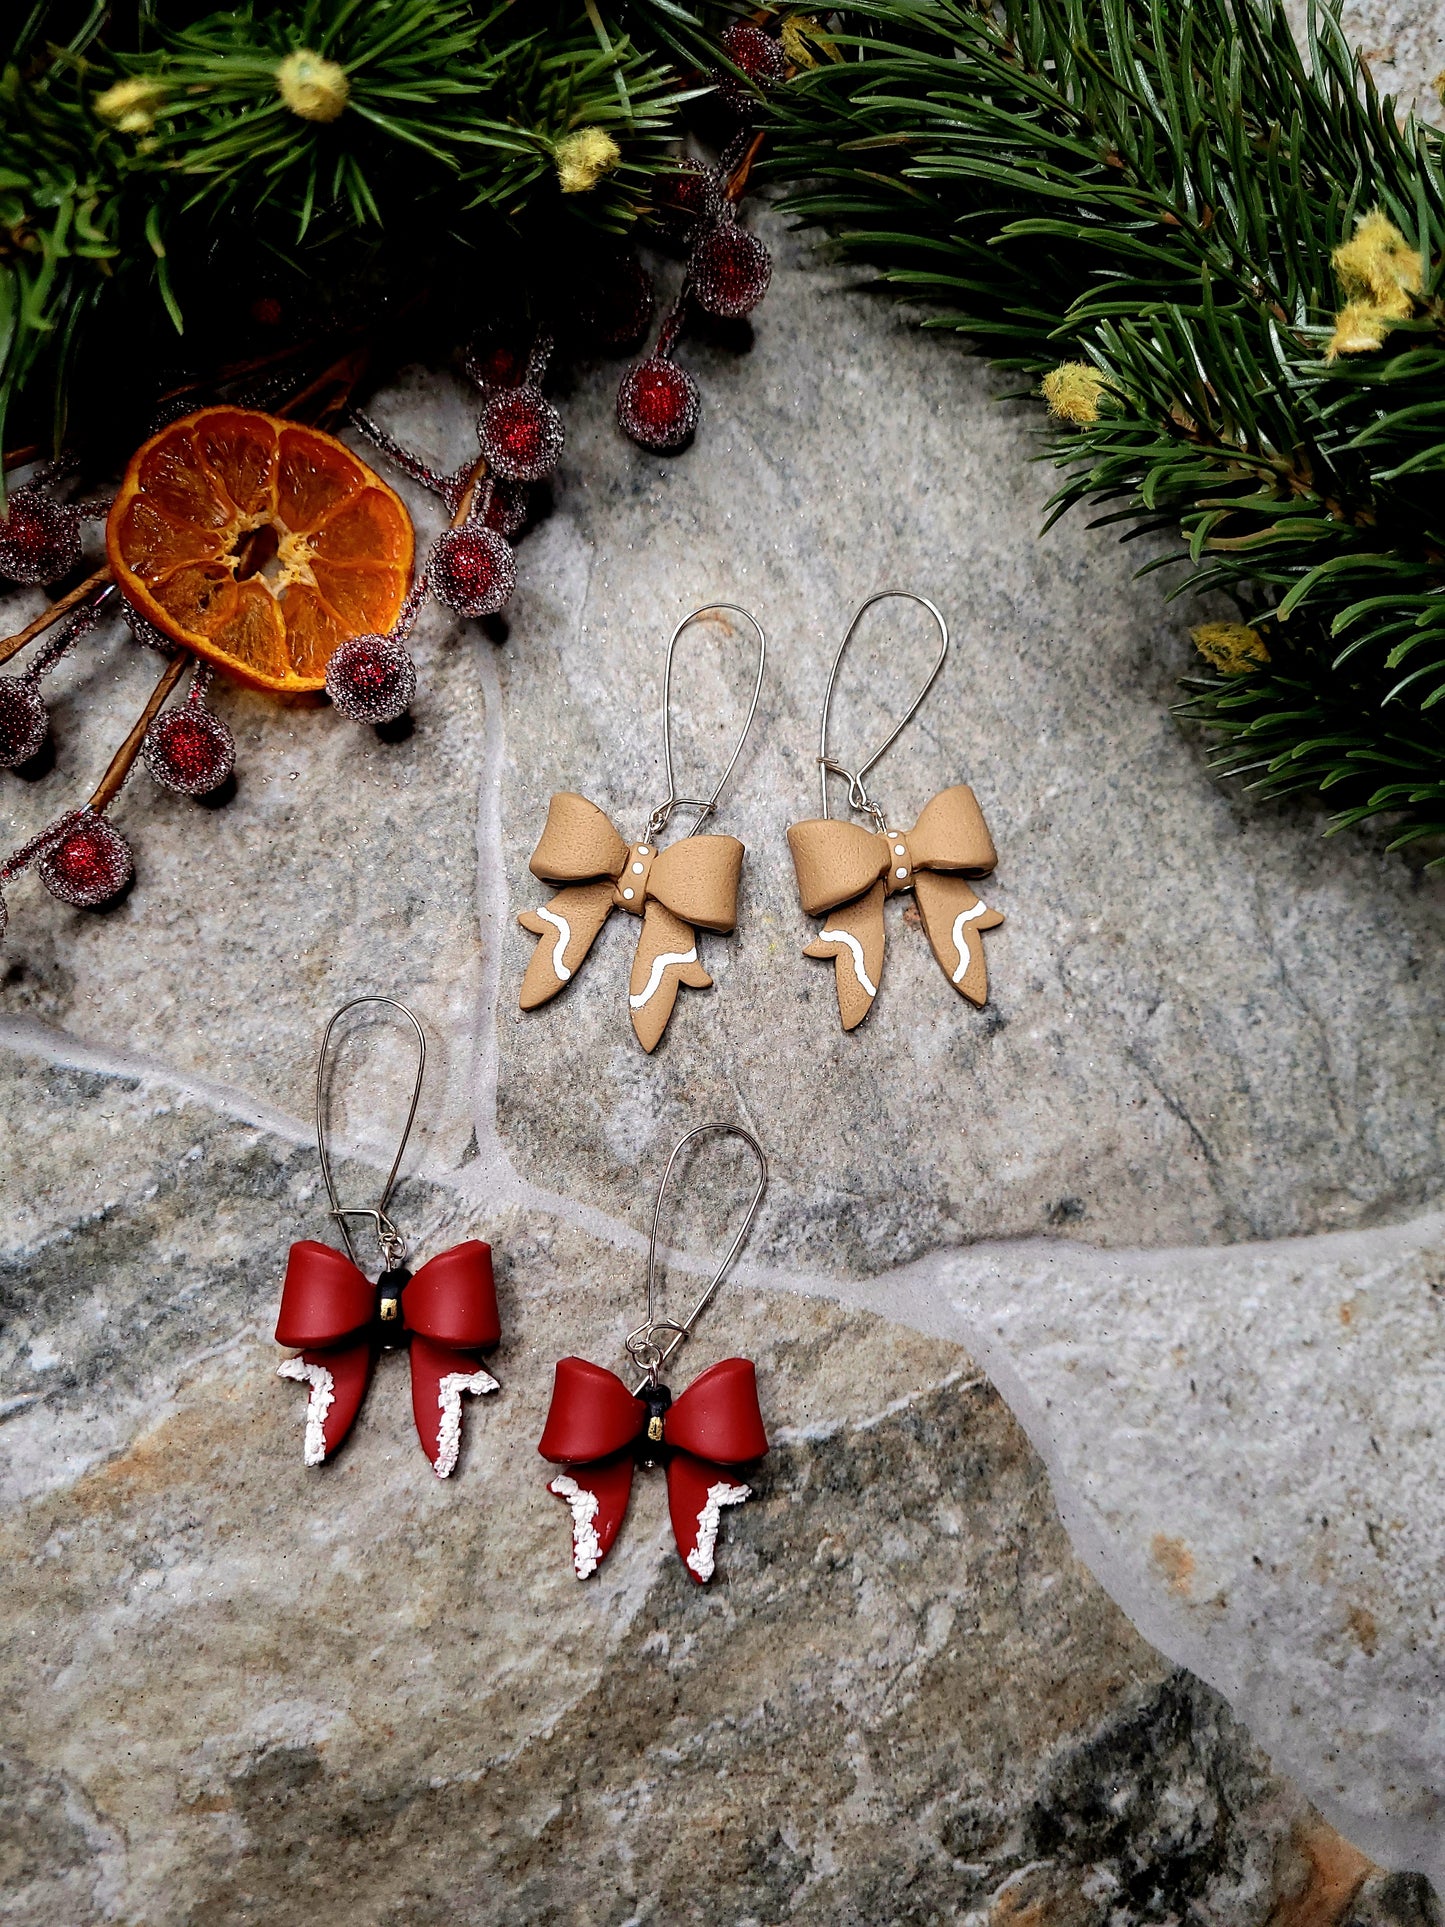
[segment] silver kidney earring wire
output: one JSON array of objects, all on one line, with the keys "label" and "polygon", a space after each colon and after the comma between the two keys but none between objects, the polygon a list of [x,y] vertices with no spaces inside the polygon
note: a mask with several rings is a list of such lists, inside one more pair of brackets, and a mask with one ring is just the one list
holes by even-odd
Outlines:
[{"label": "silver kidney earring wire", "polygon": [[[826,685],[822,708],[818,757],[822,820],[830,820],[828,776],[831,772],[847,780],[849,807],[872,816],[880,832],[887,833],[886,817],[878,804],[869,796],[864,781],[918,713],[942,669],[949,649],[949,633],[942,614],[929,599],[914,592],[891,589],[870,594],[856,609],[833,660]],[[939,631],[939,650],[911,704],[881,745],[854,771],[829,756],[828,737],[831,705],[843,658],[866,612],[876,604],[889,599],[909,600],[928,610]]]},{"label": "silver kidney earring wire", "polygon": [[[352,1263],[360,1264],[347,1219],[354,1216],[372,1220],[385,1271],[399,1268],[405,1255],[405,1238],[387,1215],[387,1207],[414,1124],[422,1088],[426,1059],[426,1036],[416,1015],[405,1004],[387,996],[362,996],[343,1004],[332,1016],[325,1029],[317,1059],[316,1082],[316,1132],[319,1161],[330,1204],[330,1214],[339,1226]],[[374,1207],[345,1207],[339,1204],[331,1166],[326,1135],[325,1080],[331,1037],[339,1020],[353,1009],[371,1005],[385,1006],[400,1013],[411,1026],[417,1044],[417,1068],[404,1127],[380,1197]]]},{"label": "silver kidney earring wire", "polygon": [[[654,1208],[649,1246],[646,1291],[646,1321],[626,1337],[625,1347],[634,1364],[646,1375],[634,1392],[657,1386],[659,1374],[689,1335],[717,1293],[749,1235],[768,1185],[767,1159],[757,1139],[743,1126],[725,1123],[712,1123],[694,1128],[677,1143],[669,1157],[660,1182]],[[679,1322],[658,1316],[656,1300],[657,1249],[661,1215],[673,1169],[681,1153],[692,1143],[709,1136],[734,1136],[747,1145],[758,1165],[758,1181],[740,1226],[716,1272],[686,1318]]]},{"label": "silver kidney earring wire", "polygon": [[[700,813],[688,835],[696,835],[708,817],[716,813],[718,803],[746,743],[756,716],[766,661],[766,635],[754,615],[736,605],[710,603],[695,610],[682,619],[673,632],[666,651],[662,703],[662,724],[665,768],[668,788],[667,799],[650,814],[645,839],[653,844],[677,807],[696,809]],[[678,797],[671,740],[671,694],[674,659],[679,640],[690,625],[708,615],[725,613],[739,616],[751,626],[758,639],[757,667],[751,698],[736,745],[708,800]]]}]

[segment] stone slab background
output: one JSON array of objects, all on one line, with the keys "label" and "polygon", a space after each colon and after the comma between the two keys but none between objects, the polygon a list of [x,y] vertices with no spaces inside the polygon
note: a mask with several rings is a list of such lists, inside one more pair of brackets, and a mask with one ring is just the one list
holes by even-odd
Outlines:
[{"label": "stone slab background", "polygon": [[[694,451],[662,463],[615,435],[612,365],[578,371],[554,513],[519,549],[519,591],[501,644],[432,612],[421,625],[415,733],[391,746],[320,709],[221,695],[241,750],[236,801],[207,812],[133,784],[116,816],[139,853],[138,887],[113,913],[85,917],[19,885],[4,957],[4,1617],[1,1917],[27,1921],[460,1920],[1426,1921],[1442,1866],[1437,1429],[1441,1421],[1440,886],[1367,839],[1320,842],[1318,818],[1222,792],[1168,715],[1185,619],[1081,523],[1035,538],[1049,479],[997,381],[817,264],[768,217],[778,268],[749,352],[689,347],[708,410]],[[474,1232],[498,1249],[506,1338],[452,1485],[436,1485],[414,1445],[400,1360],[381,1370],[345,1456],[319,1476],[300,1466],[300,1394],[275,1380],[271,1325],[286,1244],[326,1230],[308,1115],[315,1043],[332,1008],[365,990],[406,996],[428,1024],[431,1076],[399,1206],[419,1251]],[[756,1500],[727,1518],[716,1588],[694,1590],[664,1542],[660,1490],[644,1481],[603,1576],[580,1588],[534,1446],[559,1352],[612,1360],[641,1307],[643,1242],[656,1174],[676,1135],[710,1116],[739,1116],[767,1143],[775,1176],[748,1257],[690,1346],[685,1376],[733,1350],[757,1357],[774,1448]],[[772,651],[761,715],[719,822],[750,847],[739,936],[702,941],[715,990],[687,992],[653,1060],[632,1043],[624,992],[633,927],[614,917],[574,986],[542,1013],[517,1012],[530,851],[553,787],[582,787],[631,835],[661,792],[656,716],[663,643],[688,607],[717,597],[757,609]],[[825,665],[854,601],[890,581],[932,594],[955,628],[946,679],[876,782],[903,821],[946,781],[974,782],[1000,845],[988,1012],[961,1005],[895,902],[881,999],[862,1033],[838,1034],[829,970],[806,960],[782,831],[815,807],[810,761]],[[7,848],[88,784],[143,699],[154,666],[114,633],[55,678],[56,769],[0,790]],[[337,1090],[345,1185],[360,1195],[385,1163],[407,1058],[391,1031],[360,1027]],[[683,766],[716,763],[746,674],[738,645],[714,634],[681,659]],[[466,392],[446,371],[412,370],[376,409],[428,455],[454,462],[472,437]],[[716,1158],[667,1217],[674,1294],[694,1289],[741,1194],[741,1167]],[[871,631],[837,715],[844,743],[875,730],[920,641],[903,620]],[[1351,29],[1408,90],[1445,63],[1438,10],[1352,15]]]}]

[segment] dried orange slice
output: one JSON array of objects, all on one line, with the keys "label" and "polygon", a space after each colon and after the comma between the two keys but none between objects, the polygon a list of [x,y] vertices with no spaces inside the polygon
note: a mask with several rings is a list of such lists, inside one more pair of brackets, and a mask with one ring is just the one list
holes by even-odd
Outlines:
[{"label": "dried orange slice", "polygon": [[160,630],[252,686],[288,693],[320,690],[331,653],[353,635],[388,632],[401,611],[411,580],[415,537],[405,505],[371,468],[331,435],[259,412],[218,405],[169,424],[133,455],[107,521],[106,549],[117,584],[137,611]]}]

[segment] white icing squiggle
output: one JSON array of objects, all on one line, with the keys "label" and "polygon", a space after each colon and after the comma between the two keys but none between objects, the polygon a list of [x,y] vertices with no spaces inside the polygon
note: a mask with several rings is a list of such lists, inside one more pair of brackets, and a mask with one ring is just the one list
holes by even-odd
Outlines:
[{"label": "white icing squiggle", "polygon": [[877,988],[866,973],[863,950],[860,941],[850,932],[825,928],[820,933],[821,940],[838,942],[846,945],[852,954],[854,972],[858,982],[870,998],[877,996]]},{"label": "white icing squiggle", "polygon": [[499,1384],[489,1373],[480,1369],[473,1373],[449,1373],[441,1378],[438,1389],[438,1403],[441,1411],[435,1472],[439,1478],[447,1478],[455,1467],[459,1456],[461,1432],[461,1393],[466,1392],[480,1395],[500,1389]]},{"label": "white icing squiggle", "polygon": [[697,962],[697,952],[695,944],[687,953],[664,953],[653,960],[647,985],[642,993],[630,997],[631,1009],[638,1010],[645,1006],[650,1000],[660,985],[667,967],[671,965],[683,965]]},{"label": "white icing squiggle", "polygon": [[551,924],[560,932],[553,949],[552,964],[554,973],[561,982],[568,982],[572,973],[563,960],[566,947],[571,938],[570,926],[565,918],[547,908],[539,908],[536,913],[543,921]]},{"label": "white icing squiggle", "polygon": [[952,930],[952,941],[959,957],[959,963],[950,980],[956,985],[961,981],[969,966],[970,958],[964,943],[964,926],[987,912],[988,906],[980,900],[973,908],[961,911],[955,919]]},{"label": "white icing squiggle", "polygon": [[596,1494],[581,1487],[571,1476],[562,1475],[549,1482],[549,1491],[567,1501],[572,1516],[574,1568],[578,1579],[584,1579],[597,1569],[602,1557],[600,1542],[594,1524],[599,1505]]},{"label": "white icing squiggle", "polygon": [[324,1423],[334,1399],[334,1381],[332,1373],[324,1366],[307,1362],[304,1358],[297,1356],[285,1360],[278,1368],[278,1376],[307,1384],[310,1388],[306,1413],[303,1458],[306,1466],[316,1466],[324,1462],[326,1454]]},{"label": "white icing squiggle", "polygon": [[687,1567],[701,1580],[706,1581],[713,1576],[715,1547],[719,1529],[721,1507],[743,1503],[751,1494],[751,1488],[746,1485],[735,1485],[719,1482],[709,1488],[706,1502],[698,1517],[697,1544],[686,1560]]}]

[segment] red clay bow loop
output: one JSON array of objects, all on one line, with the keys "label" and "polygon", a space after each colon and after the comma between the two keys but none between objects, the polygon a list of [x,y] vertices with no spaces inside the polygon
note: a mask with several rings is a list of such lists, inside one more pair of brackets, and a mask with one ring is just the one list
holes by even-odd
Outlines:
[{"label": "red clay bow loop", "polygon": [[[417,1112],[425,1065],[425,1034],[413,1012],[393,998],[377,996],[352,999],[333,1015],[324,1032],[317,1065],[316,1112],[318,1154],[333,1217],[341,1229],[347,1255],[316,1241],[292,1245],[276,1332],[277,1342],[299,1350],[278,1368],[279,1375],[308,1385],[303,1458],[308,1467],[324,1463],[345,1440],[358,1413],[379,1354],[409,1348],[413,1413],[419,1440],[438,1477],[449,1477],[460,1453],[463,1393],[482,1394],[498,1390],[498,1382],[481,1366],[480,1351],[499,1342],[500,1330],[489,1246],[472,1238],[432,1258],[413,1276],[404,1263],[405,1239],[386,1212]],[[338,1201],[326,1138],[326,1076],[332,1035],[340,1018],[356,1007],[375,1004],[400,1012],[411,1025],[417,1044],[417,1070],[403,1132],[376,1206],[347,1208]],[[348,1220],[352,1215],[373,1220],[383,1269],[373,1285],[361,1271]]]},{"label": "red clay bow loop", "polygon": [[[726,1359],[701,1374],[675,1401],[659,1375],[715,1296],[752,1227],[766,1187],[768,1165],[758,1142],[741,1126],[711,1123],[691,1131],[674,1148],[663,1174],[654,1211],[649,1253],[646,1321],[628,1336],[624,1349],[644,1376],[633,1390],[608,1369],[576,1357],[560,1360],[539,1453],[562,1469],[547,1488],[567,1503],[572,1517],[573,1567],[579,1580],[595,1572],[611,1546],[628,1508],[635,1467],[665,1467],[674,1539],[688,1572],[699,1584],[711,1579],[722,1508],[745,1502],[752,1489],[736,1477],[735,1468],[759,1459],[768,1449],[751,1361]],[[679,1155],[690,1143],[709,1135],[736,1135],[748,1145],[758,1162],[758,1181],[742,1223],[718,1269],[688,1316],[679,1323],[658,1314],[655,1271],[658,1233],[667,1186]]]}]

